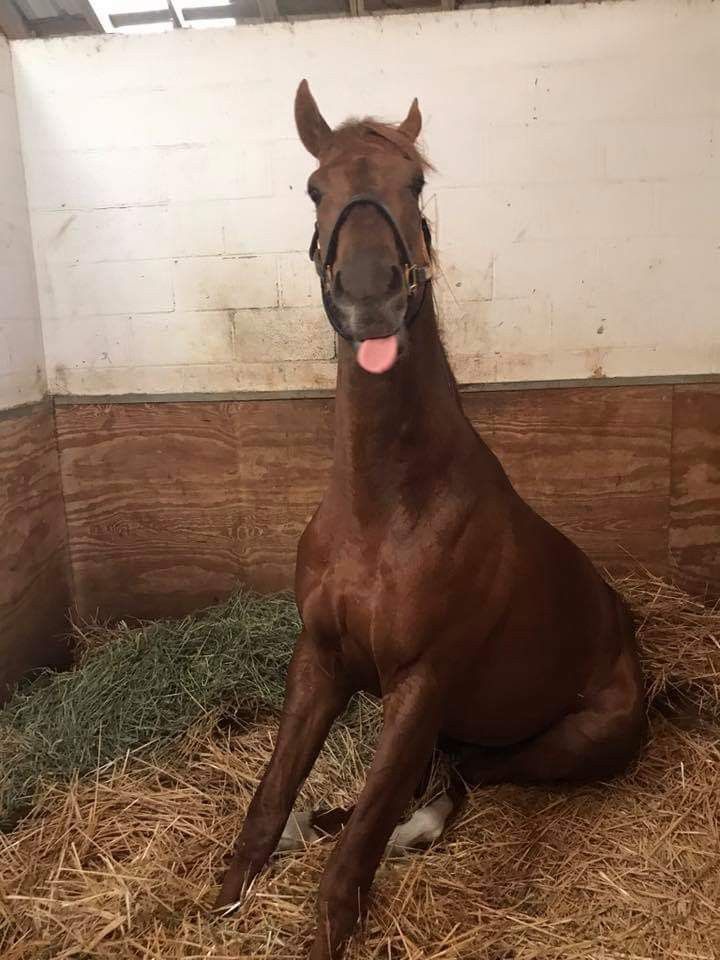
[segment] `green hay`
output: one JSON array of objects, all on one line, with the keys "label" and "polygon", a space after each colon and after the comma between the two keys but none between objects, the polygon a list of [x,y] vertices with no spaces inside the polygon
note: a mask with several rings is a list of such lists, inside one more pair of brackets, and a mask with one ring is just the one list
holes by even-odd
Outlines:
[{"label": "green hay", "polygon": [[285,672],[300,625],[295,602],[289,595],[259,597],[243,591],[223,604],[184,619],[149,622],[133,629],[124,624],[112,628],[95,625],[78,629],[80,662],[72,672],[45,675],[15,693],[0,714],[0,829],[10,829],[31,806],[44,784],[66,781],[102,766],[142,746],[162,744],[185,730],[207,711],[229,701],[241,711],[279,710],[283,700]]}]

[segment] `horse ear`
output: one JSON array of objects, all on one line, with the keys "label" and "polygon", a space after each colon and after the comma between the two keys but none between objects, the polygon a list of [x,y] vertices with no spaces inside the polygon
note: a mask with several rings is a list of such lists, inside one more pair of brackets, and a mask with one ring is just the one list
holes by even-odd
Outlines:
[{"label": "horse ear", "polygon": [[399,130],[412,142],[416,140],[421,130],[422,124],[422,116],[418,104],[417,98],[415,98],[412,103],[406,118],[399,126]]},{"label": "horse ear", "polygon": [[303,144],[310,153],[317,158],[331,134],[331,130],[319,111],[317,104],[310,91],[307,80],[303,79],[298,87],[295,100],[295,120],[298,133]]}]

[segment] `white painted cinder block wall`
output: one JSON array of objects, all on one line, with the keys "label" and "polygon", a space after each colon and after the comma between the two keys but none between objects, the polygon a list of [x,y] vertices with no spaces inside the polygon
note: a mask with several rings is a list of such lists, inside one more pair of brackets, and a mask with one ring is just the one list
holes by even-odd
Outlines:
[{"label": "white painted cinder block wall", "polygon": [[479,10],[460,13],[321,21],[130,37],[82,37],[15,43],[14,58],[50,387],[54,392],[77,394],[169,393],[324,388],[334,385],[334,340],[319,307],[315,275],[305,255],[314,217],[303,188],[313,163],[297,142],[291,105],[298,80],[307,76],[330,123],[365,112],[400,120],[416,94],[424,111],[424,141],[437,169],[425,193],[445,273],[437,289],[452,361],[462,382],[719,373],[720,352],[720,4],[707,0],[626,0],[599,4]]},{"label": "white painted cinder block wall", "polygon": [[23,164],[21,154],[10,53],[8,42],[0,34],[0,411],[39,399],[45,393],[45,380],[43,350]]}]

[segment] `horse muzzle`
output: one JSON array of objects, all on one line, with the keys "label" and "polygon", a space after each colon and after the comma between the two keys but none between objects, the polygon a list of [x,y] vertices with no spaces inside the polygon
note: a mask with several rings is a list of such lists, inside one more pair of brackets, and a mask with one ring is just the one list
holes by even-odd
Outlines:
[{"label": "horse muzzle", "polygon": [[[333,226],[324,255],[319,243],[319,231],[316,225],[309,251],[321,281],[323,304],[330,323],[340,336],[354,343],[360,365],[369,372],[380,373],[390,368],[402,349],[407,329],[420,312],[431,275],[431,266],[414,264],[404,237],[391,212],[383,202],[370,195],[355,195],[340,211]],[[378,211],[391,228],[400,260],[390,263],[371,246],[358,252],[347,263],[337,264],[339,233],[351,211],[359,206],[369,206]],[[430,230],[423,217],[421,223],[426,246],[430,250]]]}]

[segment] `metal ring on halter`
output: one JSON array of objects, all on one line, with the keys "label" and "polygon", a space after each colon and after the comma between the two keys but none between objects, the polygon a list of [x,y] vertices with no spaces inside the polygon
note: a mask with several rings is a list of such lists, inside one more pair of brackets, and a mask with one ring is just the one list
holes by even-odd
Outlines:
[{"label": "metal ring on halter", "polygon": [[[330,234],[327,249],[323,258],[319,242],[319,229],[316,223],[309,250],[309,257],[315,264],[321,283],[321,290],[324,309],[332,326],[339,335],[346,339],[350,339],[341,328],[330,293],[333,277],[333,269],[337,253],[337,248],[340,229],[354,208],[361,205],[371,206],[377,210],[391,227],[400,257],[404,286],[408,296],[408,303],[403,323],[407,327],[415,320],[424,302],[427,283],[432,277],[431,266],[414,264],[411,259],[409,249],[401,231],[392,213],[383,202],[368,194],[360,194],[351,197],[338,214]],[[423,235],[428,251],[431,247],[431,233],[426,219],[422,216],[421,221]],[[416,309],[411,314],[411,301],[419,286],[422,285],[422,295]]]}]

